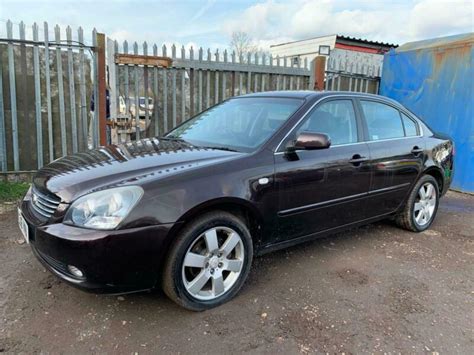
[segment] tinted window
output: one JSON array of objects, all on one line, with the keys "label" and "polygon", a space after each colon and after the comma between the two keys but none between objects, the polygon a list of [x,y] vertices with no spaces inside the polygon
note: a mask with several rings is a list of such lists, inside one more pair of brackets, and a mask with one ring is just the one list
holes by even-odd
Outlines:
[{"label": "tinted window", "polygon": [[310,115],[298,130],[297,134],[304,131],[324,133],[329,135],[332,145],[347,144],[357,142],[357,127],[355,114],[352,102],[351,100],[334,100],[319,105]]},{"label": "tinted window", "polygon": [[276,98],[235,98],[224,102],[190,119],[170,132],[166,137],[183,139],[197,146],[214,147],[224,147],[241,151],[252,151],[264,142],[302,105],[303,101],[298,99]]},{"label": "tinted window", "polygon": [[365,118],[367,123],[369,136],[369,140],[377,140],[404,137],[404,131],[399,111],[387,105],[381,103],[370,101],[365,101],[361,100],[361,103]]},{"label": "tinted window", "polygon": [[408,136],[415,136],[419,133],[417,133],[417,128],[415,122],[407,116],[405,114],[401,113],[402,118],[404,127],[405,129],[405,135]]}]

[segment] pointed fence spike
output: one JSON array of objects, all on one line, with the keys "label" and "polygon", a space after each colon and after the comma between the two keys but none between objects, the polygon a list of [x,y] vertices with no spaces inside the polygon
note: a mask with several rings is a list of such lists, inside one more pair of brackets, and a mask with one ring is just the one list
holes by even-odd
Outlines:
[{"label": "pointed fence spike", "polygon": [[194,51],[193,46],[191,46],[189,51],[190,53],[190,60],[194,60]]},{"label": "pointed fence spike", "polygon": [[148,45],[146,41],[144,41],[142,46],[143,48],[143,54],[146,55],[148,54]]},{"label": "pointed fence spike", "polygon": [[232,51],[231,57],[232,59],[232,63],[235,64],[236,60],[236,55],[235,51],[236,50]]},{"label": "pointed fence spike", "polygon": [[19,25],[20,38],[23,39],[25,39],[25,25],[23,21],[21,21]]},{"label": "pointed fence spike", "polygon": [[13,28],[11,20],[7,20],[6,26],[7,30],[7,32],[12,32],[12,26]]},{"label": "pointed fence spike", "polygon": [[153,54],[154,56],[158,56],[158,48],[156,44],[154,44],[153,47]]},{"label": "pointed fence spike", "polygon": [[225,63],[227,63],[228,58],[228,54],[226,49],[225,49],[223,54],[224,58],[223,58]]},{"label": "pointed fence spike", "polygon": [[134,42],[133,47],[134,54],[138,54],[138,43],[136,42]]},{"label": "pointed fence spike", "polygon": [[254,56],[255,60],[255,64],[258,65],[259,64],[259,60],[258,53],[257,51]]},{"label": "pointed fence spike", "polygon": [[181,50],[181,59],[185,59],[186,57],[186,53],[184,45],[182,45]]},{"label": "pointed fence spike", "polygon": [[247,54],[247,63],[250,64],[251,64],[251,54],[249,51]]},{"label": "pointed fence spike", "polygon": [[171,55],[172,59],[176,59],[176,48],[175,44],[172,44],[171,49]]},{"label": "pointed fence spike", "polygon": [[162,49],[162,54],[165,58],[167,55],[167,48],[165,44],[163,44]]},{"label": "pointed fence spike", "polygon": [[198,54],[199,60],[200,61],[204,60],[203,59],[203,48],[201,47],[200,46]]},{"label": "pointed fence spike", "polygon": [[269,65],[272,66],[273,66],[273,56],[274,55],[270,54],[269,59]]},{"label": "pointed fence spike", "polygon": [[207,50],[207,60],[210,61],[212,60],[212,55],[211,50],[209,47]]},{"label": "pointed fence spike", "polygon": [[124,40],[123,45],[123,51],[124,53],[128,53],[128,44],[127,40]]},{"label": "pointed fence spike", "polygon": [[278,68],[280,65],[280,58],[278,54],[276,58],[277,66]]},{"label": "pointed fence spike", "polygon": [[34,41],[38,41],[38,26],[36,22],[34,22],[32,26],[33,38]]},{"label": "pointed fence spike", "polygon": [[216,49],[215,56],[215,61],[218,62],[219,62],[219,51],[220,50]]}]

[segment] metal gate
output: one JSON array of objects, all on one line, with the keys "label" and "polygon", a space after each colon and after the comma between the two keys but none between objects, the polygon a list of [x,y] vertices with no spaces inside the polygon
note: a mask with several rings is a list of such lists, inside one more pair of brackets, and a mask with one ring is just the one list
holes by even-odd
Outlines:
[{"label": "metal gate", "polygon": [[327,63],[325,83],[325,90],[338,91],[348,91],[378,94],[379,90],[379,86],[383,61],[383,55],[377,55],[358,52],[347,50],[333,49]]},{"label": "metal gate", "polygon": [[[0,38],[0,171],[32,171],[37,169],[59,157],[86,149],[97,142],[97,125],[91,124],[93,116],[90,105],[96,74],[96,63],[93,45],[86,45],[82,28],[78,28],[74,33],[69,25],[63,33],[58,25],[51,32],[46,21],[41,28],[36,23],[28,29],[23,22],[16,24],[6,21],[6,37]],[[95,30],[91,37],[95,38]]]},{"label": "metal gate", "polygon": [[309,88],[311,72],[305,62],[303,66],[288,66],[286,59],[273,58],[264,54],[252,53],[239,57],[234,53],[205,50],[201,47],[195,51],[192,47],[187,49],[163,46],[159,49],[155,44],[151,49],[145,41],[141,47],[135,42],[130,49],[126,40],[121,47],[116,41],[108,40],[107,50],[111,105],[112,141],[120,141],[160,135],[166,132],[190,117],[230,97],[249,93],[273,90],[305,90]]}]

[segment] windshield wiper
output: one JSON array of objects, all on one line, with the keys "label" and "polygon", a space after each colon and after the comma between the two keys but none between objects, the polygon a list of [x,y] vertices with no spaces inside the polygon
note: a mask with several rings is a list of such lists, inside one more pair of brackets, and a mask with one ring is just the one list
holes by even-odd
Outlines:
[{"label": "windshield wiper", "polygon": [[168,136],[164,137],[165,136],[161,137],[158,137],[158,140],[163,140],[174,141],[178,141],[188,143],[188,142],[181,138],[173,136]]},{"label": "windshield wiper", "polygon": [[211,149],[221,150],[226,151],[235,152],[239,152],[238,150],[223,146],[205,146],[199,145],[198,148]]},{"label": "windshield wiper", "polygon": [[174,136],[167,136],[165,137],[158,137],[158,139],[183,142],[189,144],[197,148],[212,149],[227,151],[234,152],[239,152],[238,150],[234,149],[224,146],[212,146],[198,145],[192,144],[189,142],[181,138]]}]

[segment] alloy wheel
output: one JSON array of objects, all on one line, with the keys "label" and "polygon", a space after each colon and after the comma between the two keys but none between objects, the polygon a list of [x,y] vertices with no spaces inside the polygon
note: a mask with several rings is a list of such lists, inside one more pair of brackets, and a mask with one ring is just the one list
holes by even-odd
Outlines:
[{"label": "alloy wheel", "polygon": [[188,249],[185,255],[182,267],[182,280],[185,288],[190,295],[199,300],[212,300],[217,298],[229,291],[239,278],[242,270],[245,254],[244,247],[241,236],[234,230],[228,227],[221,226],[209,229],[197,237]]},{"label": "alloy wheel", "polygon": [[430,222],[434,214],[436,206],[437,198],[436,187],[429,182],[427,182],[421,186],[418,192],[416,200],[415,200],[413,212],[416,223],[420,226],[424,226]]}]

